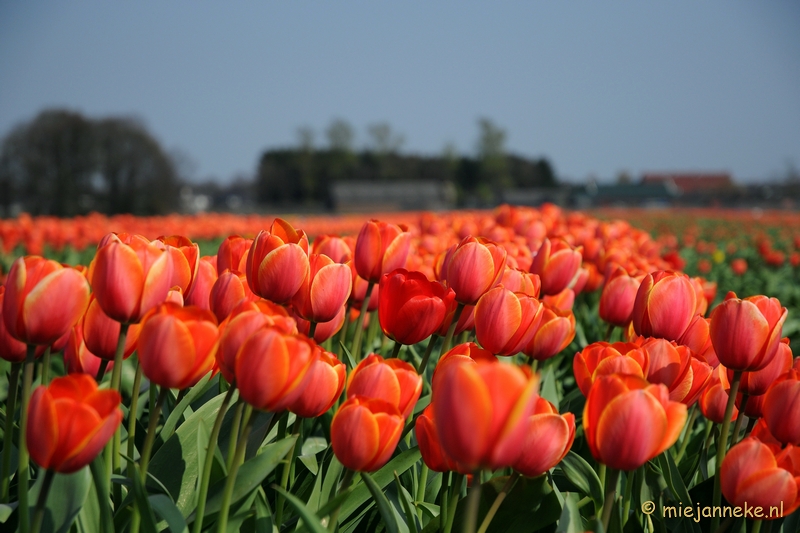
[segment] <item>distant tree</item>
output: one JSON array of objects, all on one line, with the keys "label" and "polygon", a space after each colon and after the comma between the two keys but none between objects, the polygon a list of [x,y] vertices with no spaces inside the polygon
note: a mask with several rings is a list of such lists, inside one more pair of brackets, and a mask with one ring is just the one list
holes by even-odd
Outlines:
[{"label": "distant tree", "polygon": [[379,154],[397,153],[402,147],[405,141],[404,135],[393,132],[389,123],[385,122],[381,122],[368,126],[368,132],[370,139],[370,149]]},{"label": "distant tree", "polygon": [[109,213],[128,212],[139,214],[165,213],[177,209],[178,177],[171,159],[142,125],[130,119],[105,119],[97,121],[86,118],[79,113],[63,110],[46,110],[29,122],[18,125],[3,141],[0,151],[0,181],[9,192],[4,198],[5,212],[12,201],[18,203],[27,213],[72,216],[94,210],[101,210]]},{"label": "distant tree", "polygon": [[478,120],[479,130],[479,137],[476,145],[478,158],[480,162],[480,177],[477,192],[482,201],[490,201],[497,190],[511,186],[512,182],[508,173],[508,168],[505,151],[506,132],[497,126],[489,119],[484,117]]},{"label": "distant tree", "polygon": [[355,134],[351,125],[343,119],[338,118],[333,120],[326,131],[326,135],[328,139],[330,149],[333,151],[352,152],[353,150]]}]

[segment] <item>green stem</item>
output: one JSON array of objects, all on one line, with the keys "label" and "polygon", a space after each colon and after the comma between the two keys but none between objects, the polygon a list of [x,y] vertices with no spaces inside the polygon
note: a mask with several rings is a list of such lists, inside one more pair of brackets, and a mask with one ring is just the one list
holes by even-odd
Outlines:
[{"label": "green stem", "polygon": [[[345,468],[339,489],[337,493],[337,496],[341,494],[349,488],[352,482],[355,472],[349,468]],[[328,532],[335,532],[338,526],[338,518],[341,508],[341,504],[331,513],[328,525]]]},{"label": "green stem", "polygon": [[604,339],[606,342],[610,342],[611,337],[613,333],[615,326],[612,324],[608,324],[605,334]]},{"label": "green stem", "polygon": [[9,486],[11,474],[10,470],[11,466],[11,449],[13,445],[13,433],[19,377],[23,364],[21,363],[13,363],[10,372],[5,423],[4,430],[2,464],[2,488],[0,491],[2,495],[1,499],[2,503],[8,503],[9,499]]},{"label": "green stem", "polygon": [[240,399],[237,404],[232,423],[230,434],[226,463],[226,471],[229,473],[232,467],[239,435],[239,431],[243,414],[244,402]]},{"label": "green stem", "polygon": [[29,343],[23,371],[23,379],[22,398],[20,418],[20,431],[18,457],[18,492],[19,504],[18,508],[19,520],[19,529],[21,533],[29,533],[29,504],[28,500],[29,480],[29,453],[27,447],[27,434],[28,408],[31,392],[31,386],[33,377],[34,361],[36,346]]},{"label": "green stem", "polygon": [[[366,348],[368,353],[373,351],[374,342],[378,331],[380,330],[380,323],[377,315],[377,311],[373,311],[373,312],[369,314],[370,318],[370,322],[367,331],[366,344]],[[385,343],[387,339],[385,336],[383,339],[383,343]],[[383,345],[382,343],[381,347],[382,349]]]},{"label": "green stem", "polygon": [[481,485],[480,471],[474,471],[472,479],[472,485],[469,490],[467,501],[467,507],[464,528],[464,533],[475,533],[477,525],[478,514],[482,484]]},{"label": "green stem", "polygon": [[[302,422],[302,418],[298,416],[295,421],[292,433],[295,437],[295,441],[292,446],[285,460],[283,467],[281,479],[281,488],[287,490],[292,465],[294,460],[294,455],[300,430],[300,426]],[[276,504],[275,523],[280,531],[283,520],[283,514],[285,497],[280,492],[277,497]],[[286,436],[285,427],[282,436]],[[279,435],[280,433],[280,425],[279,427]]]},{"label": "green stem", "polygon": [[539,365],[539,361],[536,359],[532,359],[531,364],[531,369],[533,373],[536,373],[538,371]]},{"label": "green stem", "polygon": [[219,434],[229,404],[231,400],[236,387],[234,382],[228,390],[219,409],[209,438],[209,442],[206,453],[199,489],[193,529],[193,533],[200,533],[202,529],[206,503],[212,467]]},{"label": "green stem", "polygon": [[243,461],[245,454],[248,437],[256,417],[252,415],[252,410],[245,417],[242,433],[237,444],[233,465],[227,477],[224,489],[221,508],[217,522],[217,533],[225,533],[227,530],[227,524],[233,491],[236,479],[240,465]]},{"label": "green stem", "polygon": [[465,307],[465,304],[457,303],[457,308],[453,316],[453,318],[449,327],[440,352],[440,357],[450,350],[454,333],[458,323]]},{"label": "green stem", "polygon": [[[129,326],[128,324],[120,323],[118,342],[115,355],[110,386],[111,390],[120,391],[122,364],[126,339]],[[119,470],[120,462],[120,456],[121,443],[120,430],[118,427],[113,437],[110,442],[106,445],[105,455],[108,485],[111,486],[111,474]],[[114,492],[115,501],[119,502],[121,495],[121,487],[118,485],[111,487]]]},{"label": "green stem", "polygon": [[390,358],[396,358],[398,357],[403,345],[395,340],[395,342]]},{"label": "green stem", "polygon": [[99,365],[98,370],[96,376],[96,380],[98,384],[101,383],[105,374],[110,361],[105,359],[102,359]]},{"label": "green stem", "polygon": [[310,321],[308,337],[309,339],[313,339],[314,338],[315,330],[316,332],[317,323],[313,321]]},{"label": "green stem", "polygon": [[363,333],[363,324],[367,311],[370,298],[375,282],[370,281],[367,288],[358,319],[357,319],[351,353],[356,362],[361,361],[361,348]]},{"label": "green stem", "polygon": [[169,393],[169,387],[161,387],[158,398],[155,405],[150,413],[148,428],[142,451],[140,458],[140,475],[143,485],[146,483],[147,472],[149,464],[149,461],[155,439],[157,428],[160,418],[161,409],[166,398]]},{"label": "green stem", "polygon": [[618,469],[608,469],[605,496],[602,515],[602,522],[604,531],[608,531],[608,527],[610,520],[612,511],[614,507],[616,496],[616,487],[620,472]]},{"label": "green stem", "polygon": [[[719,440],[717,443],[717,449],[715,469],[715,476],[713,498],[713,506],[719,507],[721,503],[721,494],[720,475],[721,465],[727,452],[728,437],[733,410],[742,374],[742,371],[734,371],[723,423]],[[712,517],[711,531],[715,531],[719,527],[720,519],[719,515]]]},{"label": "green stem", "polygon": [[685,427],[685,431],[681,445],[675,457],[675,463],[678,464],[684,455],[691,437],[692,428],[697,416],[699,411],[696,405],[692,407],[690,415]]},{"label": "green stem", "polygon": [[731,440],[731,447],[739,441],[738,437],[745,417],[745,414],[744,414],[749,397],[748,393],[743,393],[738,415],[735,423]]},{"label": "green stem", "polygon": [[751,533],[760,533],[761,527],[763,521],[759,519],[754,521],[751,529]]},{"label": "green stem", "polygon": [[50,372],[51,350],[51,346],[47,346],[44,353],[42,358],[41,375],[41,384],[46,386],[49,385],[50,380],[49,377]]},{"label": "green stem", "polygon": [[461,488],[465,476],[462,474],[456,474],[452,484],[450,487],[450,497],[447,508],[447,519],[445,527],[445,533],[451,533],[457,507],[460,498]]},{"label": "green stem", "polygon": [[[425,494],[427,486],[427,481],[429,470],[428,466],[423,462],[420,471],[417,489],[416,502],[421,503],[425,502]],[[420,505],[417,510],[417,516],[421,521],[423,512]]]},{"label": "green stem", "polygon": [[39,533],[43,520],[46,501],[55,475],[55,471],[48,469],[45,472],[43,482],[35,508],[31,529],[31,533]]},{"label": "green stem", "polygon": [[638,469],[633,471],[626,473],[626,480],[625,489],[623,497],[623,502],[622,523],[623,529],[627,522],[630,514],[631,500],[635,479],[640,470]]},{"label": "green stem", "polygon": [[109,499],[109,489],[106,483],[105,472],[105,468],[102,455],[98,455],[90,465],[91,474],[95,485],[100,511],[100,515],[101,533],[114,533],[114,526]]},{"label": "green stem", "polygon": [[422,375],[424,373],[433,350],[437,335],[433,334],[430,338],[424,354],[417,370],[418,374]]},{"label": "green stem", "polygon": [[448,515],[449,489],[450,479],[454,474],[450,472],[444,472],[442,475],[442,485],[440,489],[440,504],[439,527],[439,532],[444,533],[446,526],[446,518]]},{"label": "green stem", "polygon": [[745,436],[749,435],[752,431],[758,419],[756,418],[750,418],[745,432]]},{"label": "green stem", "polygon": [[[132,395],[128,418],[127,454],[129,458],[134,459],[135,445],[135,435],[137,418],[139,391],[141,382],[142,374],[141,366],[137,363],[137,367],[132,390]],[[135,467],[133,463],[129,462],[127,467],[128,473],[128,477],[133,478],[135,471]]]},{"label": "green stem", "polygon": [[515,471],[509,478],[497,496],[478,530],[478,533],[485,533],[508,493],[509,493],[520,476],[520,474]]},{"label": "green stem", "polygon": [[348,328],[349,328],[350,314],[352,307],[352,302],[348,301],[346,305],[344,321],[342,326],[338,334],[337,342],[335,343],[333,347],[339,358],[341,360],[344,354],[341,346],[346,345]]}]

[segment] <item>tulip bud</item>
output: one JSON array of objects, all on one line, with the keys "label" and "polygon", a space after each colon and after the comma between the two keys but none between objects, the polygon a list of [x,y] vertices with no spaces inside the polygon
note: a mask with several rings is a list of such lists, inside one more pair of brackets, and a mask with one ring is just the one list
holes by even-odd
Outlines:
[{"label": "tulip bud", "polygon": [[569,310],[562,310],[544,303],[541,321],[532,339],[524,349],[524,353],[534,359],[541,361],[548,359],[556,355],[566,348],[572,341],[576,333],[576,324],[574,314]]},{"label": "tulip bud", "polygon": [[211,309],[210,298],[210,294],[215,283],[218,277],[216,267],[216,258],[206,256],[201,258],[191,289],[187,292],[185,300],[186,305],[192,305],[206,310]]},{"label": "tulip bud", "polygon": [[446,252],[439,270],[439,277],[456,293],[455,300],[460,303],[467,305],[475,305],[480,297],[498,284],[505,270],[506,252],[500,245],[482,238],[468,237]]},{"label": "tulip bud", "polygon": [[659,271],[645,275],[637,292],[632,315],[633,326],[637,334],[646,337],[655,337],[676,340],[685,332],[695,314],[696,304],[696,294],[688,276],[670,271]]},{"label": "tulip bud", "polygon": [[573,370],[577,384],[582,393],[587,397],[594,382],[601,377],[615,374],[636,376],[644,379],[649,371],[650,362],[648,353],[642,348],[641,344],[630,342],[626,343],[620,342],[612,344],[602,341],[588,345],[583,351],[577,353],[573,361]]},{"label": "tulip bud", "polygon": [[429,337],[441,327],[449,308],[454,301],[455,293],[439,282],[430,281],[421,273],[398,269],[381,277],[379,297],[379,319],[383,333],[397,342],[409,345],[415,344]]},{"label": "tulip bud", "polygon": [[328,322],[334,319],[346,302],[351,293],[352,285],[351,271],[347,265],[338,263],[324,255],[310,255],[309,260],[309,268],[308,275],[291,301],[292,306],[298,315],[307,320],[315,322]]},{"label": "tulip bud", "polygon": [[545,239],[533,260],[531,267],[531,272],[539,275],[541,279],[541,290],[544,295],[554,295],[569,287],[576,277],[581,266],[582,260],[582,246],[574,249],[563,239]]},{"label": "tulip bud", "polygon": [[599,306],[599,315],[602,320],[617,327],[625,327],[631,320],[636,296],[644,275],[638,276],[630,276],[622,267],[617,267],[606,283],[601,294]]},{"label": "tulip bud", "polygon": [[[120,325],[105,314],[96,298],[92,296],[85,314],[80,323],[82,332],[81,336],[88,350],[95,356],[110,361],[114,360],[119,339]],[[123,358],[129,357],[136,348],[141,326],[137,324],[131,324],[128,330],[123,351]]]},{"label": "tulip bud", "polygon": [[496,355],[513,355],[521,351],[531,343],[542,319],[544,308],[543,304],[534,298],[521,293],[515,294],[500,285],[482,295],[475,308],[475,324],[477,340],[485,348]]},{"label": "tulip bud", "polygon": [[272,224],[269,231],[261,231],[256,237],[248,253],[246,269],[246,277],[251,290],[255,294],[279,304],[288,302],[301,287],[309,272],[308,253],[308,238],[302,230],[296,230],[287,222],[278,218]]},{"label": "tulip bud", "polygon": [[764,419],[770,431],[776,439],[785,444],[800,445],[800,371],[791,369],[774,383],[765,394],[762,410]]},{"label": "tulip bud", "polygon": [[357,365],[348,378],[347,385],[347,397],[361,396],[367,398],[377,398],[388,402],[397,407],[404,419],[410,415],[422,391],[422,379],[410,364],[395,358],[384,360],[380,355],[371,354]]},{"label": "tulip bud", "polygon": [[354,264],[358,275],[369,282],[375,283],[379,282],[382,275],[405,266],[409,251],[411,234],[407,230],[406,226],[390,224],[375,220],[370,220],[363,225],[360,231],[355,245]]},{"label": "tulip bud", "polygon": [[560,415],[554,405],[542,398],[538,398],[533,414],[528,418],[522,452],[512,468],[528,477],[537,477],[548,471],[559,463],[564,458],[571,448],[575,435],[575,419],[572,413]]},{"label": "tulip bud", "polygon": [[345,467],[355,471],[373,472],[381,467],[389,460],[399,441],[405,420],[394,405],[388,402],[378,399],[357,396],[350,398],[341,405],[334,416],[331,425],[331,443],[335,456]]},{"label": "tulip bud", "polygon": [[217,272],[221,273],[230,270],[237,272],[246,272],[247,268],[247,259],[249,251],[253,243],[253,239],[247,239],[237,235],[231,235],[222,241],[218,249],[216,267]]},{"label": "tulip bud", "polygon": [[318,347],[319,357],[310,367],[300,387],[304,392],[288,405],[288,410],[304,418],[314,418],[320,416],[329,410],[340,396],[345,384],[346,370],[344,364],[339,361],[333,353],[326,352]]}]

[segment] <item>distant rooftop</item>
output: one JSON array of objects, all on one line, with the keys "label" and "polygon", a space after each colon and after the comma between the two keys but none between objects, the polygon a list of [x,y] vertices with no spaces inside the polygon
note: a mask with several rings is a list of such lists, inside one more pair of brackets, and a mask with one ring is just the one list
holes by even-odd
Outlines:
[{"label": "distant rooftop", "polygon": [[691,172],[659,173],[643,173],[641,184],[673,183],[682,194],[723,189],[729,189],[735,186],[730,174],[726,172],[713,173]]}]

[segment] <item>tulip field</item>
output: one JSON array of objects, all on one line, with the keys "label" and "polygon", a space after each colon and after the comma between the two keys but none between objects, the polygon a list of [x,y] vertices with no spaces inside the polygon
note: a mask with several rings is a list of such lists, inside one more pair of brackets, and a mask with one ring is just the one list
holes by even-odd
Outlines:
[{"label": "tulip field", "polygon": [[26,216],[0,221],[0,426],[0,532],[362,532],[415,533],[560,532],[800,532],[800,359],[791,352],[800,340],[800,213],[706,210],[633,210],[567,211],[551,205],[534,208],[504,205],[494,210],[280,218],[216,214],[151,218],[93,215],[69,220]]}]

